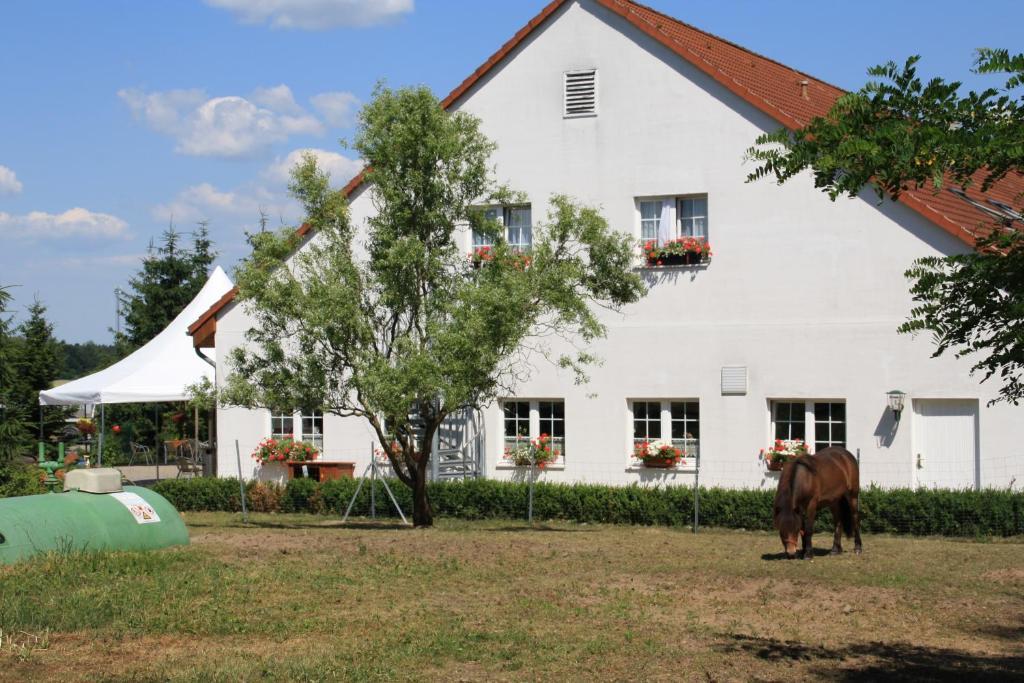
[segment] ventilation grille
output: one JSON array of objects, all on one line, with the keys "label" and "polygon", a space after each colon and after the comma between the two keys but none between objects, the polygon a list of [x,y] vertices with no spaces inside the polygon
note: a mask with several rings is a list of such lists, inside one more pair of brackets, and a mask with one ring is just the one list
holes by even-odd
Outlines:
[{"label": "ventilation grille", "polygon": [[747,370],[746,366],[723,366],[721,370],[721,391],[722,395],[745,395],[747,392]]},{"label": "ventilation grille", "polygon": [[565,118],[596,115],[597,96],[596,87],[596,70],[567,72],[564,75],[564,114]]}]

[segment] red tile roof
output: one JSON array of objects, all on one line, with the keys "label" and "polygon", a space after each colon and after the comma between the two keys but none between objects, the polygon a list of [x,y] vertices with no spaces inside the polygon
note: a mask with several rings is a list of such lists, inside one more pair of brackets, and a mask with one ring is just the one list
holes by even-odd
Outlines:
[{"label": "red tile roof", "polygon": [[[733,93],[790,129],[802,127],[815,117],[825,115],[837,98],[847,91],[784,65],[631,0],[594,0],[597,4],[618,15],[705,73]],[[986,214],[946,189],[936,193],[925,189],[905,191],[900,198],[901,202],[970,246],[975,245],[975,238],[992,219]],[[440,104],[447,110],[535,30],[544,24],[567,0],[553,0],[446,97]],[[1016,174],[1006,178],[984,195],[977,191],[978,181],[966,193],[984,206],[987,197],[1012,204],[1014,199],[1024,192],[1024,177]],[[190,334],[234,299],[237,290],[233,290],[189,328]],[[365,168],[342,189],[347,197],[357,190],[365,181]],[[311,228],[305,224],[297,231],[304,236]],[[947,187],[955,185],[947,180]]]}]

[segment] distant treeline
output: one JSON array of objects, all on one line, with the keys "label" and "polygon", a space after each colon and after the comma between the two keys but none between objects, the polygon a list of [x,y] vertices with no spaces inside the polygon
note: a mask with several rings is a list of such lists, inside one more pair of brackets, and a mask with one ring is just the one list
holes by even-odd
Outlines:
[{"label": "distant treeline", "polygon": [[62,355],[62,364],[59,379],[70,380],[79,378],[105,368],[118,360],[118,354],[113,344],[101,344],[91,341],[80,343],[71,343],[60,341],[60,348]]}]

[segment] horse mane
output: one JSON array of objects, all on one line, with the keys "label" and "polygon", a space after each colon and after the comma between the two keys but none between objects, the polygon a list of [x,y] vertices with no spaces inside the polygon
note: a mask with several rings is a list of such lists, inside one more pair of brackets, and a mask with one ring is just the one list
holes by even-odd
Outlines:
[{"label": "horse mane", "polygon": [[798,468],[802,466],[806,468],[814,475],[817,470],[816,465],[811,455],[803,455],[792,461],[792,467],[783,473],[777,493],[777,498],[782,497],[787,502],[790,509],[795,509],[796,501],[793,492],[793,486]]}]

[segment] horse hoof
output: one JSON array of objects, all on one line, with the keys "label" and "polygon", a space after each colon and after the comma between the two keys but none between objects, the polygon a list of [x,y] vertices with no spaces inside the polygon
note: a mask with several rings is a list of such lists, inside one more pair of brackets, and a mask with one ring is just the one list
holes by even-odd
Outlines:
[{"label": "horse hoof", "polygon": [[832,548],[830,552],[831,555],[839,555],[843,553],[843,550],[840,548]]},{"label": "horse hoof", "polygon": [[856,547],[855,550],[855,554],[859,555],[862,554],[862,548],[860,547]]}]

